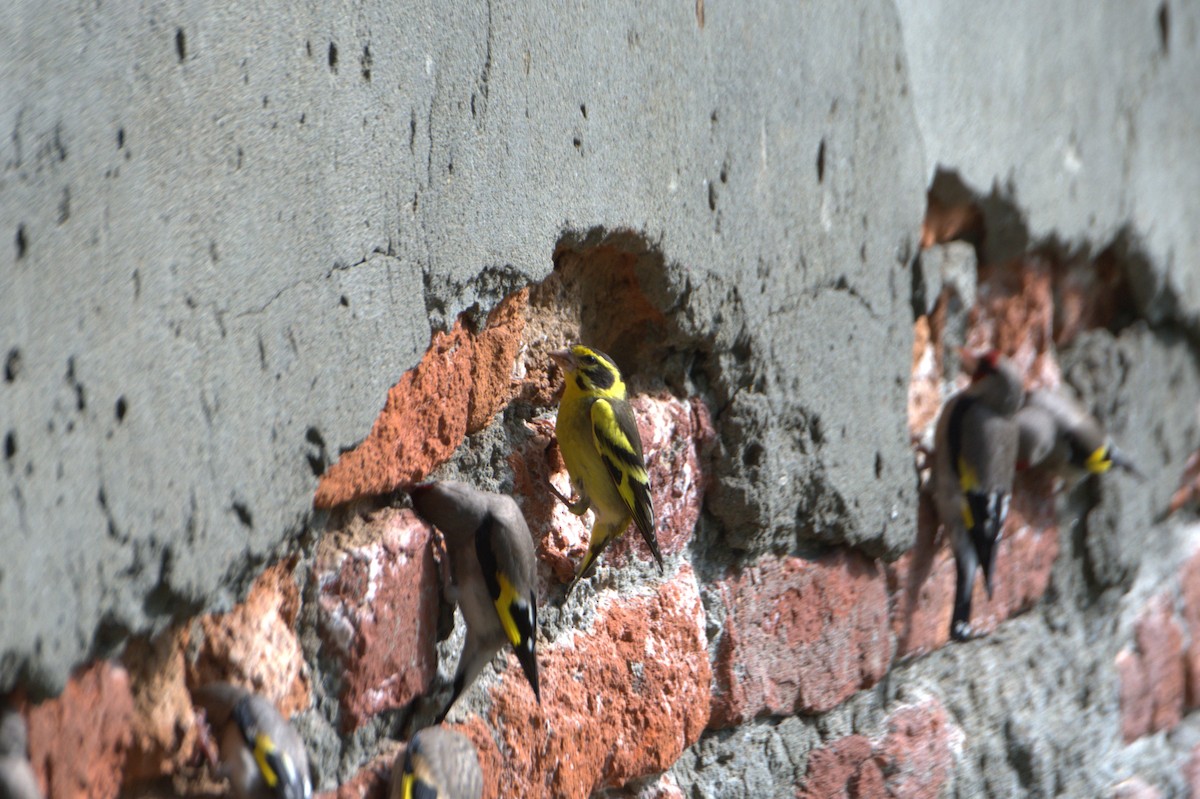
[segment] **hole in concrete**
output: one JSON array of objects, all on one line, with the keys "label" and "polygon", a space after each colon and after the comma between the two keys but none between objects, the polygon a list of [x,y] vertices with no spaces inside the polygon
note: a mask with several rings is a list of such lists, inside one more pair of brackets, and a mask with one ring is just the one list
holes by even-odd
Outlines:
[{"label": "hole in concrete", "polygon": [[123,127],[118,129],[116,138],[117,144],[119,149],[123,148],[125,143],[125,132]]},{"label": "hole in concrete", "polygon": [[305,40],[305,52],[307,57],[312,58],[312,46],[310,40]]},{"label": "hole in concrete", "polygon": [[247,528],[253,528],[253,521],[251,511],[244,503],[238,502],[232,503],[232,509],[236,515],[240,523]]},{"label": "hole in concrete", "polygon": [[177,28],[175,36],[175,48],[179,62],[186,60],[186,37],[183,28]]},{"label": "hole in concrete", "polygon": [[372,78],[372,74],[371,70],[373,63],[373,59],[368,45],[364,45],[360,60],[361,74],[362,78],[365,82],[370,83]]},{"label": "hole in concrete", "polygon": [[346,295],[341,295],[339,299],[339,304],[343,307],[349,307],[349,301]]},{"label": "hole in concrete", "polygon": [[75,363],[74,356],[68,357],[66,379],[68,383],[74,390],[76,397],[76,407],[77,411],[81,412],[86,409],[86,395],[85,388],[81,382],[77,380],[75,370]]},{"label": "hole in concrete", "polygon": [[577,137],[573,139],[573,145],[576,149],[580,149],[582,145],[581,139]]},{"label": "hole in concrete", "polygon": [[338,55],[338,49],[335,43],[329,42],[327,58],[329,67],[333,72],[337,73]]},{"label": "hole in concrete", "polygon": [[115,417],[118,423],[122,422],[126,415],[127,411],[127,402],[124,396],[121,396],[116,400],[114,414],[115,412]]},{"label": "hole in concrete", "polygon": [[329,460],[326,449],[326,444],[318,428],[310,426],[306,431],[305,438],[308,443],[317,448],[317,451],[306,454],[306,460],[314,476],[319,478],[324,474]]},{"label": "hole in concrete", "polygon": [[15,432],[14,430],[9,430],[6,434],[4,440],[4,456],[6,460],[11,460],[15,455],[17,451],[17,446]]},{"label": "hole in concrete", "polygon": [[825,168],[825,161],[826,147],[825,140],[822,138],[819,144],[816,161],[816,166],[818,181],[818,183],[822,183],[824,178]]},{"label": "hole in concrete", "polygon": [[874,461],[874,471],[876,479],[880,479],[883,471],[883,461],[880,453],[876,451]]},{"label": "hole in concrete", "polygon": [[580,107],[581,115],[585,120],[588,116],[587,108],[585,104],[581,104]]},{"label": "hole in concrete", "polygon": [[15,239],[17,261],[23,259],[27,251],[28,245],[27,233],[24,224],[20,224],[17,229]]},{"label": "hole in concrete", "polygon": [[4,373],[5,382],[11,383],[15,380],[21,369],[21,354],[18,348],[13,347],[9,352],[5,360]]},{"label": "hole in concrete", "polygon": [[717,195],[715,183],[709,180],[708,187],[708,204],[711,211],[715,212],[717,204]]},{"label": "hole in concrete", "polygon": [[1157,23],[1161,49],[1164,55],[1168,54],[1169,50],[1170,26],[1170,14],[1167,2],[1163,2],[1160,6],[1157,15]]},{"label": "hole in concrete", "polygon": [[759,442],[752,442],[743,450],[742,457],[743,464],[749,468],[757,468],[761,465],[762,458],[765,452],[765,448]]}]

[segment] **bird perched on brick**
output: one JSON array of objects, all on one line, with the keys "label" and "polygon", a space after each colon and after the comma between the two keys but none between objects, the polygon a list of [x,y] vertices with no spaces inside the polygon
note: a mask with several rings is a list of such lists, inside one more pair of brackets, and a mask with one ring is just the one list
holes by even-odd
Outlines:
[{"label": "bird perched on brick", "polygon": [[943,406],[936,429],[933,478],[935,503],[941,523],[949,536],[957,566],[956,592],[950,635],[958,641],[971,637],[969,618],[976,568],[981,566],[988,595],[992,597],[995,556],[1008,510],[1018,448],[1018,430],[1014,417],[1023,399],[1022,381],[1010,362],[993,349],[976,360],[970,386],[954,396]]},{"label": "bird perched on brick", "polygon": [[578,344],[568,349],[551,353],[551,357],[565,372],[565,384],[556,422],[556,435],[573,487],[580,497],[574,502],[550,487],[575,515],[582,515],[590,508],[594,513],[588,551],[568,591],[581,579],[591,575],[597,559],[611,542],[624,533],[632,519],[662,571],[663,561],[656,537],[653,505],[640,436],[620,371],[611,358],[597,350]]},{"label": "bird perched on brick", "polygon": [[23,717],[13,708],[5,703],[0,708],[0,797],[15,799],[41,799],[42,795],[28,757],[27,728]]},{"label": "bird perched on brick", "polygon": [[454,680],[452,695],[439,720],[444,719],[449,710],[506,642],[511,644],[539,704],[540,698],[536,652],[537,614],[536,587],[536,564],[531,533],[518,506],[510,496],[484,492],[460,482],[443,481],[418,486],[411,491],[415,510],[440,530],[445,540],[453,585],[448,593],[461,609],[467,627],[465,640]]},{"label": "bird perched on brick", "polygon": [[482,796],[483,778],[474,743],[461,734],[439,726],[424,728],[412,736],[405,750],[395,761],[391,777],[389,799],[478,799]]},{"label": "bird perched on brick", "polygon": [[1073,397],[1061,389],[1035,389],[1027,394],[1024,405],[1016,415],[1020,438],[1017,465],[1018,470],[1039,468],[1061,476],[1072,483],[1090,474],[1103,474],[1115,466],[1139,477],[1141,473],[1130,459],[1115,446],[1097,419],[1092,415]]},{"label": "bird perched on brick", "polygon": [[219,775],[229,779],[232,795],[241,799],[309,799],[312,793],[307,752],[299,735],[266,698],[227,683],[217,682],[205,685],[194,693],[194,699],[204,710],[207,721],[217,736],[220,756]]}]

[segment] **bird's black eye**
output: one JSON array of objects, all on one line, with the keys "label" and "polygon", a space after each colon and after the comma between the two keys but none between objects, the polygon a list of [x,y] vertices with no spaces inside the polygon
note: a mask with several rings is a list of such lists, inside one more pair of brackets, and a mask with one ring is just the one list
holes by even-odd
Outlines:
[{"label": "bird's black eye", "polygon": [[591,355],[586,355],[581,359],[583,363],[589,366],[595,366],[598,362],[595,356]]}]

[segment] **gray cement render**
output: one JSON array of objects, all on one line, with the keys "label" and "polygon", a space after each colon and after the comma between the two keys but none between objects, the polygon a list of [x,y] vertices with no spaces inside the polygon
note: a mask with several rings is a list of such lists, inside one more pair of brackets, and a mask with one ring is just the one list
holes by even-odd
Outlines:
[{"label": "gray cement render", "polygon": [[[1094,794],[1128,769],[1169,781],[1180,750],[1162,736],[1128,750],[1116,745],[1113,660],[1134,608],[1128,594],[1157,584],[1196,536],[1183,524],[1146,528],[1145,511],[1163,500],[1196,440],[1193,336],[1200,314],[1199,163],[1200,7],[1188,3],[1068,3],[1005,8],[908,2],[843,4],[742,3],[360,3],[266,9],[222,3],[81,4],[16,0],[0,10],[0,243],[0,352],[7,370],[0,386],[0,543],[0,685],[57,691],[72,667],[181,616],[230,605],[264,561],[306,537],[316,471],[366,434],[391,384],[424,353],[432,330],[548,274],[555,246],[628,230],[661,255],[663,273],[643,282],[695,359],[668,383],[703,393],[715,412],[721,446],[697,564],[703,574],[732,558],[846,542],[889,558],[911,545],[917,493],[904,420],[913,305],[911,266],[930,179],[944,170],[1022,214],[991,254],[1046,241],[1095,252],[1123,235],[1139,253],[1140,310],[1152,325],[1079,345],[1073,383],[1112,413],[1120,442],[1151,470],[1148,494],[1109,484],[1056,570],[1056,588],[1042,608],[987,641],[948,649],[900,669],[886,688],[865,693],[818,723],[793,718],[706,737],[674,769],[690,796],[758,796],[802,778],[807,749],[822,738],[874,725],[904,691],[930,690],[946,702],[973,744],[961,755],[954,791]],[[328,723],[307,719],[325,782],[347,758]],[[1157,541],[1145,558],[1131,531]],[[370,731],[346,746],[369,750]]]}]

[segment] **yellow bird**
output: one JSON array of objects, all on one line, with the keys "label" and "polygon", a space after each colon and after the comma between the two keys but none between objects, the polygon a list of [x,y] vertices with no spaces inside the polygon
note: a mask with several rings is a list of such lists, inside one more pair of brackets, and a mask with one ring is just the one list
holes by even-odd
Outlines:
[{"label": "yellow bird", "polygon": [[572,485],[580,497],[575,503],[550,486],[574,514],[582,515],[590,508],[595,512],[588,552],[568,591],[582,578],[590,576],[597,560],[609,543],[624,533],[632,518],[662,571],[663,561],[656,538],[653,506],[640,437],[619,369],[607,355],[578,343],[568,349],[551,353],[551,358],[565,370],[565,385],[556,421],[556,434]]}]

